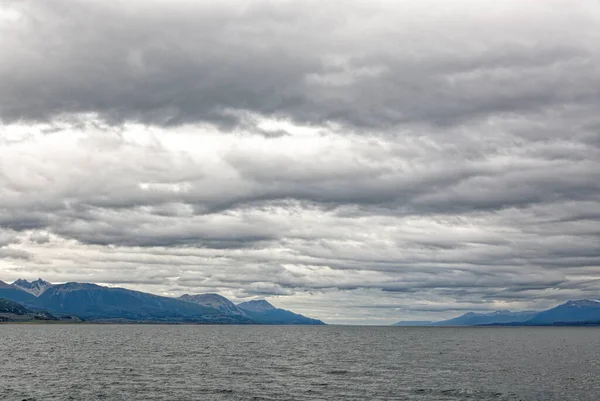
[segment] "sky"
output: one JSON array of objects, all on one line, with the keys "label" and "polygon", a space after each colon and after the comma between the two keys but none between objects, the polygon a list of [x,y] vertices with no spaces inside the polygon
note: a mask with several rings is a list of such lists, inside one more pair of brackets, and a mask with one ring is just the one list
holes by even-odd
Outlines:
[{"label": "sky", "polygon": [[11,282],[18,278],[92,282],[170,296],[217,292],[236,302],[265,298],[278,306],[337,324],[388,324],[400,320],[436,320],[474,311],[544,309],[569,299],[600,298],[600,21],[599,0],[489,1],[474,0],[328,1],[56,0],[50,1],[0,0],[0,280]]}]

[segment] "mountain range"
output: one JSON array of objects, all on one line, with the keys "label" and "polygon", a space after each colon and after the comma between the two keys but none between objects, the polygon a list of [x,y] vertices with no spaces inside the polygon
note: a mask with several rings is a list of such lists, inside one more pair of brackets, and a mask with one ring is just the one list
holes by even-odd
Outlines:
[{"label": "mountain range", "polygon": [[507,310],[500,310],[489,313],[479,313],[469,312],[457,317],[448,320],[415,322],[411,321],[401,321],[394,324],[396,326],[515,326],[543,326],[586,325],[600,325],[600,300],[578,300],[567,302],[550,309],[542,311],[532,311],[514,312]]},{"label": "mountain range", "polygon": [[[81,320],[108,322],[146,322],[224,324],[283,324],[324,325],[322,321],[314,319],[283,309],[277,308],[265,300],[256,300],[235,304],[221,295],[212,293],[191,295],[186,294],[176,298],[162,296],[120,288],[106,287],[95,284],[70,282],[62,284],[54,284],[40,279],[33,281],[20,279],[11,284],[0,281],[0,321],[53,320]],[[515,312],[503,310],[487,313],[469,312],[451,319],[440,321],[402,321],[393,325],[400,326],[519,326],[576,325],[600,325],[600,300],[577,300],[566,302],[548,310]]]},{"label": "mountain range", "polygon": [[[0,281],[0,299],[15,302],[32,312],[41,311],[58,316],[72,316],[89,321],[118,322],[204,323],[209,324],[297,324],[324,325],[322,321],[277,308],[264,300],[247,302],[237,305],[217,294],[184,295],[178,298],[167,297],[121,288],[106,287],[95,284],[70,282],[62,284],[52,284],[41,279],[32,282],[20,279],[11,284]],[[264,306],[262,310],[253,307],[257,302]]]}]

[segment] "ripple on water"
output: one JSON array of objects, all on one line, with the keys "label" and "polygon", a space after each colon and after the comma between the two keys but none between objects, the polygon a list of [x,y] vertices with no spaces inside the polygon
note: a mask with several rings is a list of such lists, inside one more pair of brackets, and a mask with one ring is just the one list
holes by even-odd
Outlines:
[{"label": "ripple on water", "polygon": [[0,400],[22,401],[89,400],[103,399],[110,400],[261,400],[294,401],[413,400],[556,401],[560,400],[597,401],[600,388],[597,372],[600,358],[600,328],[510,328],[449,330],[437,329],[366,327],[157,326],[81,325],[47,326],[3,325],[0,340]]}]

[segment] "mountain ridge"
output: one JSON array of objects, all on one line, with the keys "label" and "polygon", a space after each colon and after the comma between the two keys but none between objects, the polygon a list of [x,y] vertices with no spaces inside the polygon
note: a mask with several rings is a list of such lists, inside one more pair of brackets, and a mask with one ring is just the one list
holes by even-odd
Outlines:
[{"label": "mountain ridge", "polygon": [[36,280],[31,282],[23,279],[18,279],[10,285],[18,287],[35,296],[40,296],[47,289],[52,286],[52,284],[40,278]]}]

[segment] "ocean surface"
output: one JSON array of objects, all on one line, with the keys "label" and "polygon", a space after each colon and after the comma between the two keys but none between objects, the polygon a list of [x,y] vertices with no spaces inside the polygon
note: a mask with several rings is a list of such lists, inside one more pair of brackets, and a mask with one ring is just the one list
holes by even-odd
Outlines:
[{"label": "ocean surface", "polygon": [[0,400],[347,400],[600,400],[600,328],[476,328],[219,326],[168,325],[0,325]]}]

